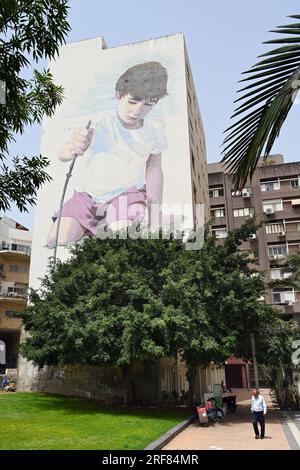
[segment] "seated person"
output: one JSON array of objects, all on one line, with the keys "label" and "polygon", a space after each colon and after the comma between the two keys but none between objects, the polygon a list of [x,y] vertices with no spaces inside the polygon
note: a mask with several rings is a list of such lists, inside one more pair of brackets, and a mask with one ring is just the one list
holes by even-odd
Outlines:
[{"label": "seated person", "polygon": [[222,409],[218,406],[217,405],[215,398],[214,399],[213,397],[209,399],[205,405],[206,413],[207,411],[208,416],[211,415],[212,419],[215,420],[224,419],[224,413]]},{"label": "seated person", "polygon": [[226,393],[228,390],[231,394],[232,392],[232,391],[230,387],[227,387],[223,380],[222,381],[221,383],[222,393]]}]

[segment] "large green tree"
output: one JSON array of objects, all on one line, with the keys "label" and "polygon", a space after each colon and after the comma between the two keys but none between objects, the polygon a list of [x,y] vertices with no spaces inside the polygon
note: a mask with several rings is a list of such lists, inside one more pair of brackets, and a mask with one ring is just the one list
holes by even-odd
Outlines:
[{"label": "large green tree", "polygon": [[155,240],[107,239],[86,239],[83,245],[76,246],[69,261],[51,266],[49,276],[44,277],[41,292],[32,292],[30,300],[31,305],[22,315],[24,326],[29,335],[21,347],[22,354],[41,367],[45,365],[84,364],[121,367],[129,384],[130,367],[135,360],[146,361],[154,361],[166,355],[166,333],[162,315],[163,306],[160,300],[162,284],[161,272],[182,249],[182,241]]},{"label": "large green tree", "polygon": [[259,300],[265,292],[266,287],[263,274],[259,272],[247,252],[239,251],[241,242],[248,240],[250,235],[256,231],[257,226],[251,221],[240,228],[233,230],[222,244],[213,237],[207,235],[203,248],[197,252],[182,252],[183,261],[178,259],[174,260],[164,272],[166,279],[163,290],[164,303],[168,308],[164,310],[164,318],[167,328],[170,352],[179,351],[188,366],[188,377],[190,384],[190,403],[193,399],[196,370],[200,365],[206,365],[212,361],[222,363],[232,355],[248,360],[252,360],[251,333],[260,338],[260,331],[277,321],[277,312],[271,307],[266,305]]},{"label": "large green tree", "polygon": [[300,15],[293,15],[289,17],[299,21],[279,26],[272,32],[289,35],[284,38],[277,38],[264,42],[268,44],[277,44],[281,46],[260,56],[265,58],[244,73],[249,75],[240,82],[246,82],[246,86],[238,91],[243,93],[235,102],[239,103],[232,116],[235,121],[226,131],[227,135],[224,141],[223,160],[226,167],[234,175],[235,187],[240,188],[246,184],[248,176],[252,177],[259,159],[262,155],[266,156],[270,153],[276,138],[279,134],[282,126],[286,119],[300,88]]},{"label": "large green tree", "polygon": [[21,314],[27,335],[20,349],[23,355],[41,367],[45,365],[88,364],[121,366],[127,376],[134,361],[155,361],[164,356],[179,357],[186,361],[190,386],[190,399],[192,403],[196,367],[213,362],[223,362],[233,354],[251,359],[250,332],[258,334],[267,325],[266,316],[270,324],[275,321],[276,312],[258,301],[265,288],[262,276],[249,266],[249,257],[238,250],[241,240],[246,240],[257,228],[251,220],[245,226],[230,233],[224,244],[220,244],[215,238],[206,233],[204,245],[201,250],[189,251],[181,240],[86,239],[84,243],[73,248],[71,258],[65,262],[50,266],[50,273],[44,278],[40,291],[32,291],[29,308]]},{"label": "large green tree", "polygon": [[[23,134],[27,126],[41,122],[43,115],[50,116],[54,113],[56,106],[61,103],[63,96],[63,90],[61,86],[54,84],[49,70],[38,71],[32,68],[32,63],[44,59],[53,59],[58,53],[59,46],[65,42],[66,35],[70,29],[67,19],[68,11],[68,0],[1,0],[0,5],[0,146],[0,211],[9,210],[13,202],[22,211],[26,211],[26,205],[35,203],[36,193],[40,186],[49,179],[46,170],[49,163],[44,156],[12,156],[9,151],[10,145],[15,139],[16,133]],[[32,78],[24,78],[29,74]]]}]

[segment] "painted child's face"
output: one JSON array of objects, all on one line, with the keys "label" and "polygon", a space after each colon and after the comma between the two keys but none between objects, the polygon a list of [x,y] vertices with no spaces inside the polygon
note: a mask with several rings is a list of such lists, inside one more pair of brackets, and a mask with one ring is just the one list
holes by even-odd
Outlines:
[{"label": "painted child's face", "polygon": [[152,99],[143,99],[131,96],[132,95],[128,94],[118,99],[119,103],[118,111],[120,119],[127,125],[134,128],[141,120],[147,116],[147,115],[158,101],[156,98]]}]

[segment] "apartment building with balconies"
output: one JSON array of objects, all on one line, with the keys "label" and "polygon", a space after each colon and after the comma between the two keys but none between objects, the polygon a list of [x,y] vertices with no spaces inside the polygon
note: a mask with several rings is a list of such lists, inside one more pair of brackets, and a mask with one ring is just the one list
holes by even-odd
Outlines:
[{"label": "apartment building with balconies", "polygon": [[[255,216],[256,222],[264,221],[263,225],[251,239],[241,245],[241,249],[249,252],[253,258],[258,258],[259,263],[257,267],[266,273],[266,281],[287,278],[288,274],[282,270],[281,262],[287,254],[294,253],[300,251],[300,162],[284,163],[283,155],[270,155],[266,161],[261,159],[251,181],[249,180],[241,191],[235,191],[231,175],[226,172],[221,164],[216,163],[208,164],[208,171],[210,206],[212,227],[212,231],[220,241],[226,237],[228,231],[242,225],[246,220]],[[289,286],[268,290],[264,299],[267,303],[278,307],[285,319],[295,319],[300,321],[300,293]]]},{"label": "apartment building with balconies", "polygon": [[22,310],[26,307],[29,277],[29,272],[31,241],[30,233],[28,229],[19,224],[15,221],[3,215],[0,215],[0,343],[2,354],[1,353],[0,373],[5,371],[5,369],[16,369],[18,365],[18,346],[20,341],[21,327],[21,320],[14,317],[14,313]]}]

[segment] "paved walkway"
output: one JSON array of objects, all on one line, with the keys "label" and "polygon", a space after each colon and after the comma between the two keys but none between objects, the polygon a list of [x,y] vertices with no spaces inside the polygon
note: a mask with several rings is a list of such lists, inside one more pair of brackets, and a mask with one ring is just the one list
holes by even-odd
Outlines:
[{"label": "paved walkway", "polygon": [[250,410],[250,402],[251,392],[246,389],[237,389],[232,391],[238,396],[238,408],[236,413],[228,413],[223,422],[210,424],[209,427],[201,427],[197,420],[187,428],[168,444],[163,448],[166,450],[267,450],[289,450],[290,448],[282,424],[283,419],[280,412],[276,410],[271,400],[269,389],[261,389],[261,393],[266,399],[268,410],[266,417],[266,434],[264,440],[255,440]]}]

